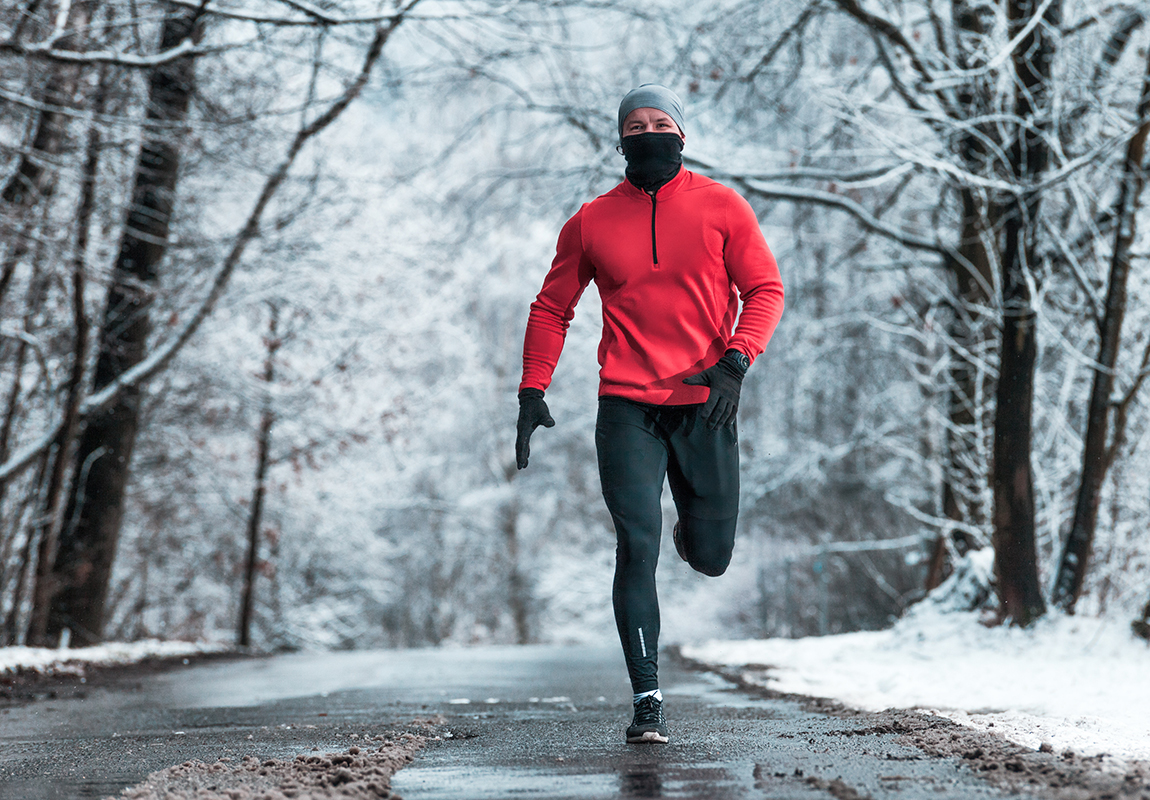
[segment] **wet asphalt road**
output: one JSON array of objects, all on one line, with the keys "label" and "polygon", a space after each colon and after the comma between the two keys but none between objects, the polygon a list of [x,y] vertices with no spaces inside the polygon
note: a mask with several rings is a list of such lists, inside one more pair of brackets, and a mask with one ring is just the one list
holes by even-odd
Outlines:
[{"label": "wet asphalt road", "polygon": [[622,732],[629,720],[629,687],[616,649],[528,647],[394,651],[286,656],[195,665],[94,688],[84,697],[43,700],[0,710],[0,799],[17,800],[105,797],[142,780],[149,772],[192,759],[291,758],[300,753],[341,750],[378,733],[442,715],[435,740],[393,782],[394,790],[409,800],[505,798],[875,798],[986,798],[1007,796],[954,759],[935,759],[897,741],[895,735],[869,730],[867,717],[845,719],[811,712],[791,700],[753,698],[718,678],[665,663],[662,672],[672,742],[668,745],[625,745]]}]

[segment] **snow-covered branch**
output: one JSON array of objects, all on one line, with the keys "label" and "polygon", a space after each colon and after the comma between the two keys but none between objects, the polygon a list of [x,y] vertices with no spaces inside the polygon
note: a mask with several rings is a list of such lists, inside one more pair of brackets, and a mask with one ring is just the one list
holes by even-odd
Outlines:
[{"label": "snow-covered branch", "polygon": [[800,167],[772,172],[757,172],[737,171],[738,175],[745,179],[760,181],[799,180],[809,180],[833,182],[840,186],[856,188],[879,185],[901,176],[912,168],[910,164],[900,163],[851,171]]},{"label": "snow-covered branch", "polygon": [[428,14],[410,14],[403,11],[386,13],[345,16],[330,13],[314,5],[294,0],[275,0],[279,3],[299,12],[302,16],[292,17],[270,14],[248,8],[231,8],[213,4],[205,5],[197,0],[166,0],[171,5],[201,9],[203,13],[227,19],[283,27],[311,27],[328,28],[365,25],[385,25],[401,18],[408,21],[421,20],[445,21],[500,16],[506,13],[513,4],[508,4],[497,8],[486,14],[472,12],[466,13],[447,12]]},{"label": "snow-covered branch", "polygon": [[166,50],[150,55],[142,55],[113,50],[76,51],[57,47],[54,38],[41,43],[31,44],[9,41],[0,42],[0,53],[39,58],[73,64],[109,64],[127,67],[149,69],[168,64],[180,59],[214,54],[244,46],[240,44],[224,46],[202,47],[187,39]]},{"label": "snow-covered branch", "polygon": [[807,550],[802,551],[802,555],[815,555],[871,552],[902,549],[921,545],[931,538],[929,534],[914,535],[882,540],[856,541],[844,541],[830,542],[812,547]]}]

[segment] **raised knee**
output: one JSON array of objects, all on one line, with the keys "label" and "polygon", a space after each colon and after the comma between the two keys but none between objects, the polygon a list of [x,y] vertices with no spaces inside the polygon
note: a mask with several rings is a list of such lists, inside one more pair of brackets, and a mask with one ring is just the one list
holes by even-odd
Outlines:
[{"label": "raised knee", "polygon": [[729,564],[729,559],[721,562],[699,561],[695,561],[689,562],[691,567],[696,571],[710,577],[717,577],[724,574]]}]

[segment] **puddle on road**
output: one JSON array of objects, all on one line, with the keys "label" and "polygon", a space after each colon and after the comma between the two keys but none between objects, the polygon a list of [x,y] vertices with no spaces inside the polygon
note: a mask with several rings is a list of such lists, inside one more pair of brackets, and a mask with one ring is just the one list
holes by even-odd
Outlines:
[{"label": "puddle on road", "polygon": [[778,701],[757,696],[740,689],[728,680],[710,673],[700,673],[692,676],[694,680],[687,682],[678,682],[663,690],[663,694],[669,698],[682,697],[699,700],[709,705],[740,709],[747,708],[774,710],[778,707]]},{"label": "puddle on road", "polygon": [[392,782],[393,790],[404,797],[422,800],[456,800],[464,796],[474,800],[509,797],[588,798],[603,796],[617,796],[618,781],[612,776],[593,774],[577,774],[567,775],[538,770],[505,768],[491,769],[445,767],[410,767],[396,774]]},{"label": "puddle on road", "polygon": [[[591,773],[502,766],[497,768],[413,765],[397,773],[392,780],[393,789],[403,797],[421,800],[457,800],[463,796],[471,800],[505,800],[509,798],[546,798],[550,800],[580,800],[644,798],[688,798],[705,797],[711,800],[746,797],[749,782],[731,772],[730,764],[695,764],[689,767],[660,764],[622,764],[616,773]],[[753,765],[747,765],[748,776]]]},{"label": "puddle on road", "polygon": [[121,776],[109,776],[98,781],[84,780],[20,780],[4,781],[0,797],[24,800],[97,800],[101,798],[113,797],[139,780],[141,776],[133,774]]}]

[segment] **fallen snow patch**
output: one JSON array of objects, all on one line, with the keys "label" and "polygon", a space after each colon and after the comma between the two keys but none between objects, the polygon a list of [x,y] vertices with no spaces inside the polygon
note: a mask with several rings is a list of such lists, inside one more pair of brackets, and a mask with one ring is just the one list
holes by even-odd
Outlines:
[{"label": "fallen snow patch", "polygon": [[64,674],[82,674],[84,666],[105,666],[135,663],[150,658],[177,658],[207,653],[224,652],[228,650],[224,645],[173,641],[144,640],[130,643],[111,643],[76,649],[39,648],[16,646],[0,648],[0,675],[19,672],[35,672],[49,675]]},{"label": "fallen snow patch", "polygon": [[1107,755],[1120,762],[1150,758],[1150,647],[1131,635],[1128,622],[1066,616],[1052,612],[1028,629],[982,626],[976,612],[953,612],[927,600],[889,630],[790,640],[715,641],[682,648],[685,656],[701,662],[732,667],[748,667],[745,677],[775,691],[832,699],[863,710],[922,709],[968,726],[995,732],[1016,743],[1036,749],[1044,744],[1085,755]]}]

